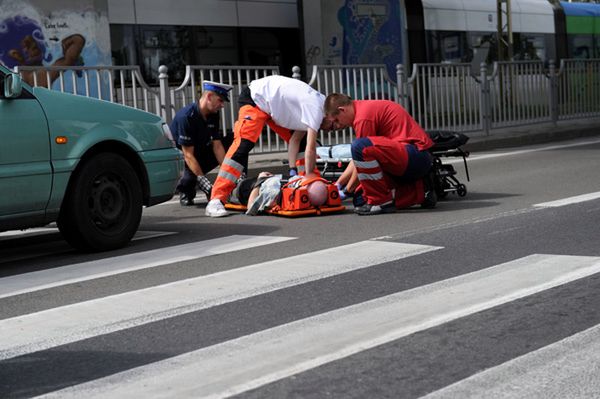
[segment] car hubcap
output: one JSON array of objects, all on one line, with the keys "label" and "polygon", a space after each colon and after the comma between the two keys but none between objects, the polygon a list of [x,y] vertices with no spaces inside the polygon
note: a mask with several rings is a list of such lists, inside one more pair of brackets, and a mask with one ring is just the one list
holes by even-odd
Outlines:
[{"label": "car hubcap", "polygon": [[122,222],[122,216],[125,209],[128,196],[125,188],[121,183],[117,176],[113,175],[101,175],[94,183],[89,200],[90,209],[93,220],[97,227],[103,229],[108,229]]}]

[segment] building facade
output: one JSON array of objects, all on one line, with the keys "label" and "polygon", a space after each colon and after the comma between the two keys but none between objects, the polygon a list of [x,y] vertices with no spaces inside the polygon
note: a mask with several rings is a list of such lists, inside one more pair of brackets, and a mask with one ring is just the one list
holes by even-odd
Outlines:
[{"label": "building facade", "polygon": [[301,36],[298,20],[297,2],[293,0],[182,0],[171,2],[152,0],[0,0],[0,62],[11,68],[21,65],[87,65],[139,65],[148,84],[156,83],[158,65],[168,65],[170,78],[174,81],[182,80],[186,65],[278,65],[282,71],[291,71],[292,66],[302,64]]}]

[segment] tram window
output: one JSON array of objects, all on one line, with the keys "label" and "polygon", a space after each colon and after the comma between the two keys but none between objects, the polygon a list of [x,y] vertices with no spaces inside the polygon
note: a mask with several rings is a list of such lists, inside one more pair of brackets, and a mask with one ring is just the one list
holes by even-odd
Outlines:
[{"label": "tram window", "polygon": [[569,45],[568,46],[570,54],[569,53],[570,58],[583,59],[588,59],[593,57],[593,44],[594,40],[592,35],[568,35],[568,41]]},{"label": "tram window", "polygon": [[441,62],[464,62],[468,61],[471,55],[467,43],[466,36],[466,32],[450,31],[427,31],[427,42],[428,62],[440,63]]}]

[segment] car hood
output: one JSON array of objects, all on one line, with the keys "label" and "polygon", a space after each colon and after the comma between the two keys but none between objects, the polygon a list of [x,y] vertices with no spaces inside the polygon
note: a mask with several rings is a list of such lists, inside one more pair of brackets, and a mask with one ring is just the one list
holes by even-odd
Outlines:
[{"label": "car hood", "polygon": [[130,107],[101,100],[36,87],[32,90],[41,105],[47,117],[50,134],[54,136],[59,135],[75,138],[92,134],[109,136],[130,143],[134,143],[139,151],[172,147],[171,143],[162,133],[163,120],[159,116]]}]

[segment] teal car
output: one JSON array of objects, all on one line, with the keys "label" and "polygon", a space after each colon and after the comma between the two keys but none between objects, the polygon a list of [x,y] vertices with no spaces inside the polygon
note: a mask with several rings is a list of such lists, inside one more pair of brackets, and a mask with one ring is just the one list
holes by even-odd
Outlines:
[{"label": "teal car", "polygon": [[183,157],[175,147],[168,127],[159,116],[110,102],[52,91],[44,88],[33,88],[22,82],[20,76],[0,65],[0,206],[0,231],[40,227],[55,221],[63,236],[73,247],[86,251],[105,251],[125,246],[135,234],[140,224],[143,206],[151,206],[171,199],[183,167]]}]

